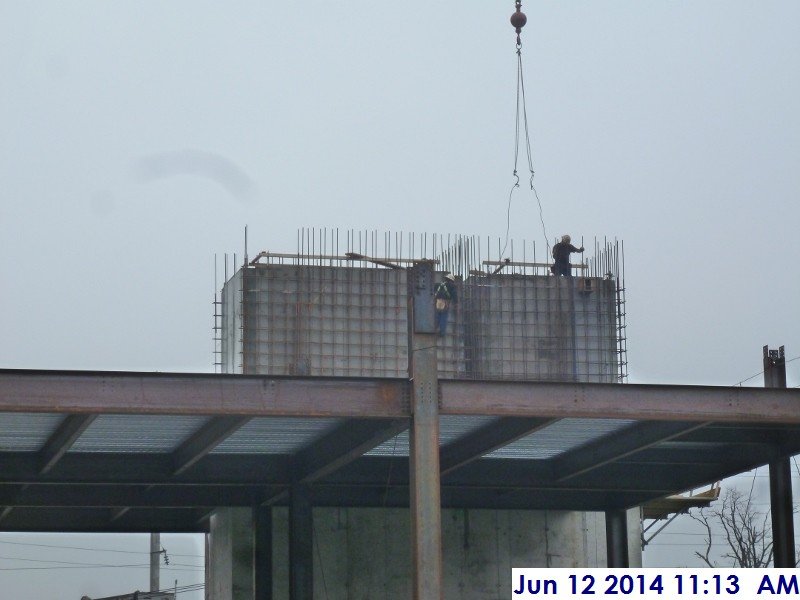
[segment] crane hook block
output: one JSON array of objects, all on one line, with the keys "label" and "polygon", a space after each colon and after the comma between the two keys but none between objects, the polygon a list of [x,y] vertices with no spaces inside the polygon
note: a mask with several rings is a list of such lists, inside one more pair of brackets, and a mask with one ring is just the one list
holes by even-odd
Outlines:
[{"label": "crane hook block", "polygon": [[518,37],[521,32],[522,28],[526,23],[527,19],[526,15],[521,11],[521,0],[516,0],[516,12],[511,16],[510,21],[515,30],[518,35]]}]

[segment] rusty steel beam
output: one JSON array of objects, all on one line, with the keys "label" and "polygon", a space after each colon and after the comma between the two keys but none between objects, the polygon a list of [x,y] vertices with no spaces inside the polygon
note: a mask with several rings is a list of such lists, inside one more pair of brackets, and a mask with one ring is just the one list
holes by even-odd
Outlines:
[{"label": "rusty steel beam", "polygon": [[454,381],[441,380],[440,384],[441,392],[441,414],[460,415],[490,415],[516,417],[528,417],[533,416],[559,418],[573,417],[665,421],[697,421],[800,424],[800,389],[772,389],[678,385],[606,384],[539,382]]},{"label": "rusty steel beam", "polygon": [[[34,412],[96,414],[184,414],[322,417],[406,418],[410,416],[408,401],[409,384],[406,380],[370,378],[267,377],[243,375],[18,370],[0,369],[0,412]],[[771,389],[704,386],[530,382],[464,381],[439,381],[441,392],[441,414],[563,418],[578,417],[673,421],[705,421],[758,424],[800,424],[800,389]]]},{"label": "rusty steel beam", "polygon": [[241,375],[19,370],[0,369],[0,412],[37,412],[89,414],[163,414],[322,417],[379,417],[400,418],[409,416],[406,380],[356,378],[272,377]]}]

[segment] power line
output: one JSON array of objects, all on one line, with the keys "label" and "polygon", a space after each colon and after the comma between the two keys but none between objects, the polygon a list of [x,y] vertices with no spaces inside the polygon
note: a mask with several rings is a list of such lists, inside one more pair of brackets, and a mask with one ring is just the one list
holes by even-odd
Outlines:
[{"label": "power line", "polygon": [[[755,378],[764,373],[764,370],[763,370],[733,385],[734,386],[741,386],[741,384],[751,380]],[[797,360],[800,360],[800,356],[798,356],[788,360],[784,364],[788,364]],[[795,387],[800,387],[800,386],[793,386]]]},{"label": "power line", "polygon": [[[24,546],[59,549],[67,549],[87,551],[114,553],[149,555],[151,552],[97,548],[93,548],[70,546],[16,542],[6,541],[0,540],[0,544]],[[204,558],[204,555],[192,554],[180,554],[170,553],[171,556],[178,556]]]},{"label": "power line", "polygon": [[201,590],[205,587],[205,583],[195,583],[193,584],[189,584],[182,586],[166,588],[159,590],[161,592],[168,592],[181,593]]},{"label": "power line", "polygon": [[[34,567],[40,569],[55,568],[102,568],[117,567],[134,568],[145,567],[149,568],[150,564],[144,565],[119,565],[103,563],[89,563],[81,562],[46,559],[35,559],[16,557],[0,556],[0,559],[14,561],[40,563],[56,565],[71,565],[68,567]],[[197,565],[176,563],[175,566],[182,567],[190,567],[202,572],[203,568]],[[4,568],[0,570],[27,570],[21,567],[19,568]],[[174,569],[177,570],[186,570],[184,569]]]},{"label": "power line", "polygon": [[[83,569],[108,568],[133,568],[150,569],[150,564],[123,564],[121,565],[102,565],[80,566],[53,566],[31,567],[0,567],[0,571],[18,571],[41,570],[60,570]],[[173,568],[171,567],[162,568],[162,571],[189,572],[198,573],[203,571],[199,569]]]}]

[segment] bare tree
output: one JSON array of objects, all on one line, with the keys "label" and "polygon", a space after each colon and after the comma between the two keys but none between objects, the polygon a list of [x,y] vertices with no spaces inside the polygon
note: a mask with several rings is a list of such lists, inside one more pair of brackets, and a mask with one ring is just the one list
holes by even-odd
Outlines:
[{"label": "bare tree", "polygon": [[711,558],[712,542],[712,532],[721,528],[726,541],[727,551],[722,556],[727,559],[732,559],[732,567],[754,568],[767,567],[772,563],[773,555],[770,518],[769,510],[763,513],[756,510],[749,497],[734,489],[729,489],[724,493],[721,508],[700,508],[697,514],[689,514],[706,529],[705,552],[694,553],[710,567],[719,567]]}]

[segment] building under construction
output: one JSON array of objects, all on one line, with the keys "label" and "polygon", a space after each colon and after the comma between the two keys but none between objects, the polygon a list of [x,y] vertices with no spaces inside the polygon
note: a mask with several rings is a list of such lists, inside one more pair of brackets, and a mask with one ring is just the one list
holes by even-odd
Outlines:
[{"label": "building under construction", "polygon": [[[295,253],[261,252],[234,270],[225,258],[224,285],[215,302],[215,327],[220,370],[224,373],[277,376],[409,378],[410,322],[414,297],[432,308],[434,287],[448,272],[456,276],[459,302],[452,308],[446,335],[436,337],[436,362],[438,379],[616,383],[624,382],[626,375],[624,260],[621,243],[604,241],[590,245],[587,259],[573,266],[574,277],[553,276],[549,248],[537,250],[535,244],[505,244],[465,235],[411,235],[302,230]],[[471,578],[489,580],[483,569],[508,568],[521,561],[532,566],[596,566],[605,563],[603,515],[554,510],[515,514],[490,508],[450,513],[445,545],[456,549],[471,529],[483,531],[479,539],[472,540],[472,556],[482,556],[483,566],[471,569]],[[333,563],[317,565],[334,591],[360,587],[382,597],[406,597],[404,587],[371,587],[365,571],[353,568],[378,538],[397,556],[405,554],[404,536],[389,535],[399,527],[409,530],[407,509],[379,515],[367,509],[316,508],[314,516],[316,542],[329,536],[323,556],[334,547],[349,548]],[[484,456],[488,459],[544,457],[559,454],[567,422],[533,432]],[[509,533],[509,519],[541,533],[543,541],[530,540],[505,556],[498,555],[497,542]],[[483,427],[494,419],[443,417],[439,425],[443,443]],[[573,443],[629,425],[629,421],[600,422],[576,419],[571,421]],[[367,452],[367,457],[409,457],[409,433],[405,430]],[[392,559],[370,575],[382,581],[410,581],[407,563]],[[286,423],[285,440],[291,443],[292,427],[324,437],[326,424],[311,421]],[[274,567],[277,598],[288,592],[288,565]],[[640,560],[638,511],[631,514],[631,547],[637,564]],[[454,574],[470,554],[463,548],[449,552]],[[428,269],[433,283],[416,280],[419,266]],[[288,538],[279,536],[274,540],[278,549]],[[559,551],[542,551],[552,543]],[[492,592],[472,597],[496,597]],[[334,540],[346,535],[348,544]],[[276,522],[287,522],[284,512]]]},{"label": "building under construction", "polygon": [[[763,348],[764,389],[715,386],[625,384],[625,305],[621,245],[601,243],[570,278],[549,276],[549,249],[489,243],[462,236],[384,236],[302,231],[293,254],[263,253],[225,268],[223,289],[215,302],[218,374],[0,369],[0,531],[97,532],[206,532],[206,598],[217,600],[388,598],[491,600],[511,594],[511,567],[638,566],[641,552],[639,507],[673,510],[677,494],[768,464],[775,567],[795,567],[790,457],[800,451],[800,389],[786,389],[785,350]],[[436,333],[433,290],[445,271],[456,274],[460,300],[444,337]]]}]

